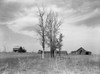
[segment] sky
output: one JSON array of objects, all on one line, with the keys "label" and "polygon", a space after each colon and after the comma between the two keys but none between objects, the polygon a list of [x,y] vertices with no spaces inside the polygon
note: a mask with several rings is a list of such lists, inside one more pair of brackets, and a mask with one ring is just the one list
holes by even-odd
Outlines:
[{"label": "sky", "polygon": [[[35,52],[41,49],[42,49],[40,44],[38,38],[37,34],[34,31],[34,25],[35,27],[38,23],[38,21],[37,8],[40,7],[44,6],[48,9],[51,9],[59,14],[59,18],[62,18],[63,20],[63,24],[61,25],[60,32],[63,33],[64,36],[63,41],[63,45],[62,50],[66,50],[69,52],[76,50],[81,47],[82,47],[87,50],[92,52],[95,54],[100,54],[100,0],[0,0],[0,51],[4,51],[4,49],[5,47],[7,51],[12,51],[14,47],[18,46],[16,45],[22,46],[29,51]],[[46,50],[49,50],[47,47]]]}]

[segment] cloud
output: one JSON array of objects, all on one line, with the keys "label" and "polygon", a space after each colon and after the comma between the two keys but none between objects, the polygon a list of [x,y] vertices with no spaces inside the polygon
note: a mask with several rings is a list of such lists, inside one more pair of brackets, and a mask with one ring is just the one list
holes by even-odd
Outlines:
[{"label": "cloud", "polygon": [[14,2],[21,3],[21,4],[29,7],[39,5],[44,4],[44,1],[46,0],[23,0],[25,1],[21,0],[5,0],[8,2]]},{"label": "cloud", "polygon": [[100,21],[100,12],[99,14],[100,10],[100,1],[98,0],[93,1],[95,0],[90,1],[92,0],[71,0],[73,1],[69,0],[69,2],[64,0],[65,3],[69,3],[69,7],[64,4],[63,6],[62,4],[63,8],[63,14],[65,21],[66,24],[71,24],[79,26],[80,24],[80,26],[83,25],[89,27],[98,27],[100,24],[99,19]]},{"label": "cloud", "polygon": [[95,14],[90,17],[80,21],[77,23],[75,24],[80,25],[84,25],[90,27],[96,27],[100,26],[100,12],[99,14],[100,10],[95,10],[97,11],[93,13]]},{"label": "cloud", "polygon": [[17,18],[16,17],[17,11],[18,13],[21,9],[21,5],[19,3],[11,2],[7,3],[3,1],[2,2],[2,3],[0,7],[0,21],[1,23],[13,21],[13,20]]},{"label": "cloud", "polygon": [[35,35],[34,31],[30,31],[24,30],[26,31],[20,31],[20,33],[28,36],[36,38],[36,33]]},{"label": "cloud", "polygon": [[[27,5],[26,6],[22,6],[25,4],[21,3],[23,2],[19,0],[20,1],[16,0],[5,0],[7,1],[0,0],[0,26],[2,24],[8,26],[8,28],[17,33],[18,33],[30,36],[32,37],[33,35],[33,33],[29,31],[25,30],[24,32],[23,29],[29,26],[35,26],[33,25],[37,23],[37,19],[34,15],[34,10],[35,10],[34,6],[33,8],[29,8],[28,10]],[[29,2],[28,0],[23,1],[25,2],[25,3]],[[29,0],[32,1],[34,0]]]},{"label": "cloud", "polygon": [[[36,11],[36,7],[38,7],[33,5],[37,3],[38,1],[34,0],[23,0],[25,1],[21,0],[4,0],[6,1],[0,0],[0,5],[1,3],[0,8],[0,24],[2,24],[8,26],[8,28],[17,33],[23,34],[26,35],[33,37],[33,31],[28,31],[27,29],[23,29],[25,28],[36,25],[38,21],[38,18],[36,18],[37,14],[35,11]],[[39,4],[41,1],[43,0],[39,1],[39,2]]]},{"label": "cloud", "polygon": [[[9,29],[10,29],[15,32],[18,33],[26,35],[33,37],[34,33],[33,35],[34,32],[27,29],[27,27],[30,27],[35,25],[38,24],[37,10],[37,6],[34,7],[34,6],[28,8],[27,6],[23,8],[22,9],[22,10],[15,15],[19,17],[14,20],[10,22],[12,23],[8,23],[8,25],[7,25]],[[49,7],[51,8],[48,7],[46,8],[51,9],[50,8],[52,9],[56,11],[56,12],[60,12],[60,10],[57,6],[56,8],[56,5],[52,5]],[[12,2],[11,0],[8,2]],[[19,2],[21,3],[21,1],[17,1]],[[16,2],[16,1],[12,1],[14,2]],[[29,2],[25,2],[27,3]],[[26,1],[27,1],[27,0],[26,0]]]},{"label": "cloud", "polygon": [[4,34],[1,28],[0,29],[0,51],[2,51],[4,40]]},{"label": "cloud", "polygon": [[34,36],[33,33],[35,32],[31,31],[26,30],[28,29],[25,30],[23,29],[28,27],[31,26],[29,27],[36,25],[38,21],[39,20],[35,17],[26,16],[24,17],[19,19],[15,21],[11,24],[8,25],[8,29],[9,28],[13,31],[17,33],[19,33],[33,37]]},{"label": "cloud", "polygon": [[[36,25],[38,23],[37,12],[36,14],[36,9],[39,4],[40,8],[42,6],[42,2],[48,9],[50,8],[55,11],[59,13],[61,17],[65,18],[64,19],[64,25],[67,24],[72,24],[81,25],[90,26],[90,27],[95,25],[95,26],[99,25],[100,21],[99,23],[99,17],[100,17],[98,12],[100,11],[96,11],[97,7],[99,10],[100,6],[99,4],[100,2],[99,0],[92,1],[88,0],[36,0],[38,1],[34,0],[23,0],[25,1],[21,0],[4,0],[6,1],[1,0],[0,11],[0,23],[4,23],[4,24],[6,23],[8,27],[9,28],[13,31],[17,33],[19,33],[31,36],[32,35],[33,37],[33,31],[30,31],[30,34],[28,29],[27,31],[27,27],[29,27],[34,26],[34,24]],[[11,23],[8,23],[9,22]]]}]

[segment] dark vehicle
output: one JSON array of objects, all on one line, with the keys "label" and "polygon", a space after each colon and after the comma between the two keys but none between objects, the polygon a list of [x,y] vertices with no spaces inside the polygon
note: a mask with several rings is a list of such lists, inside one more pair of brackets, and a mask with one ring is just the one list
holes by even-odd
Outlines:
[{"label": "dark vehicle", "polygon": [[19,47],[13,48],[13,52],[24,53],[27,51],[22,47],[21,46]]}]

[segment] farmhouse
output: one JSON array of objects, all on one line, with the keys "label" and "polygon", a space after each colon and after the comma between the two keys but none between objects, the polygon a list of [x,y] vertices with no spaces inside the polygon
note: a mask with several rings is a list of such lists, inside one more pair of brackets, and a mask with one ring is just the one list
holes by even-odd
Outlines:
[{"label": "farmhouse", "polygon": [[89,55],[93,54],[89,51],[87,51],[83,48],[81,46],[78,50],[74,51],[73,51],[69,54],[78,55]]}]

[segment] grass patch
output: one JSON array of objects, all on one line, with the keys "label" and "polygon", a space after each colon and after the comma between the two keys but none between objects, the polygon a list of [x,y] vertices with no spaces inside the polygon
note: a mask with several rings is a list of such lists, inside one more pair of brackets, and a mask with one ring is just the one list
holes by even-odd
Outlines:
[{"label": "grass patch", "polygon": [[[16,58],[16,56],[9,58],[7,58],[7,57],[3,59],[4,58],[0,59],[0,66],[1,64],[0,68],[2,68],[4,66],[5,69],[1,71],[0,72],[2,74],[100,74],[100,56],[86,56],[82,55],[81,57],[80,55],[74,56],[70,55],[64,56],[60,56],[62,57],[57,56],[54,58],[50,58],[50,56],[46,56],[46,58],[44,60],[40,58],[40,55],[27,53],[28,54],[20,54],[20,56],[16,54],[17,56]],[[6,69],[6,64],[8,64],[7,67]]]}]

